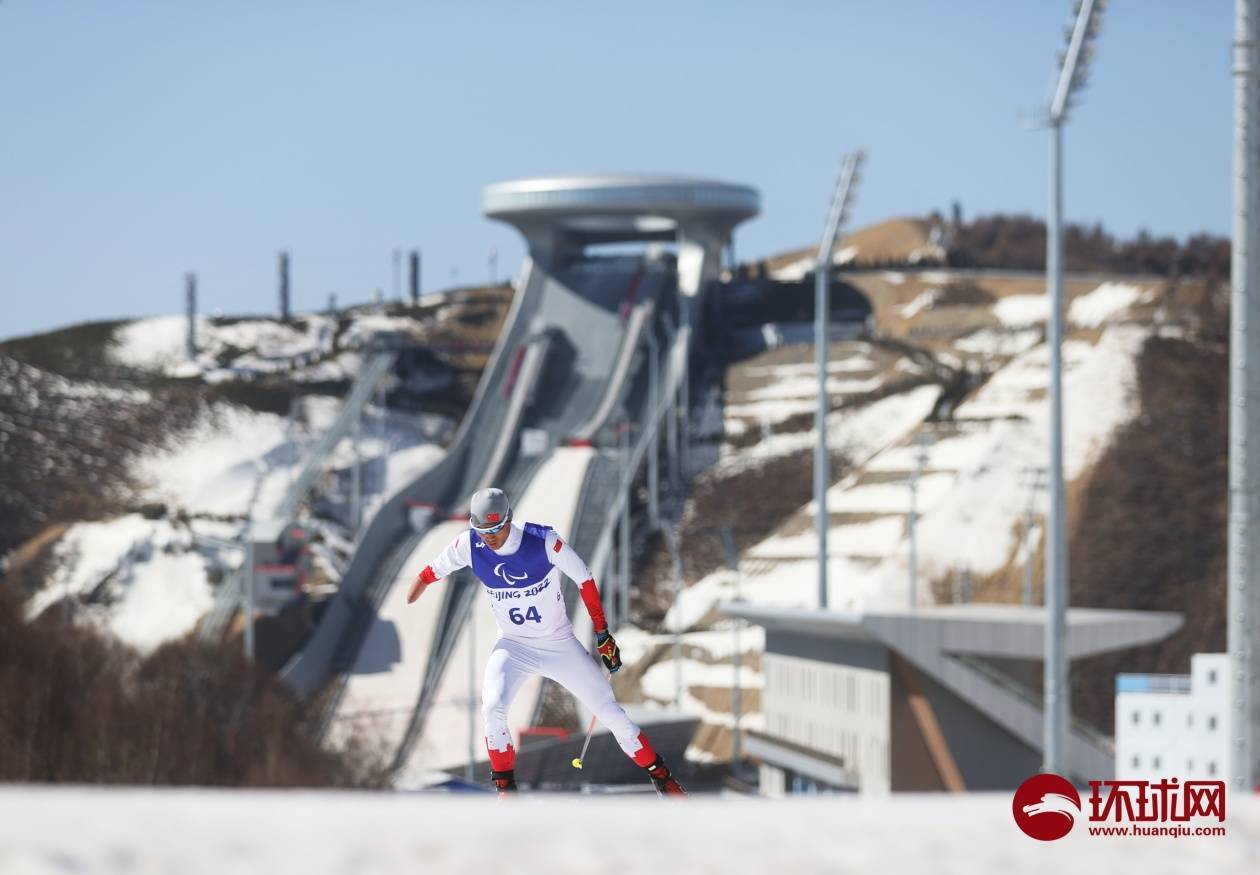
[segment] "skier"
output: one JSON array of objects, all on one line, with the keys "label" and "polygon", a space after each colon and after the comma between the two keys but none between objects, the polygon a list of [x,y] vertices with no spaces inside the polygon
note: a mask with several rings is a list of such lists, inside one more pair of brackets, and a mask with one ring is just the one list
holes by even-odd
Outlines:
[{"label": "skier", "polygon": [[416,578],[407,597],[411,604],[435,581],[469,565],[483,584],[501,631],[485,671],[482,695],[482,712],[493,781],[500,795],[516,790],[514,771],[515,753],[507,720],[510,704],[526,679],[540,674],[564,686],[607,726],[626,755],[647,772],[659,794],[687,795],[648,740],[617,702],[610,684],[576,637],[566,612],[559,572],[580,583],[580,594],[594,625],[598,655],[610,674],[622,666],[619,649],[608,629],[598,590],[587,564],[550,527],[528,523],[515,525],[507,495],[495,487],[476,491],[470,501],[470,529],[458,535]]}]

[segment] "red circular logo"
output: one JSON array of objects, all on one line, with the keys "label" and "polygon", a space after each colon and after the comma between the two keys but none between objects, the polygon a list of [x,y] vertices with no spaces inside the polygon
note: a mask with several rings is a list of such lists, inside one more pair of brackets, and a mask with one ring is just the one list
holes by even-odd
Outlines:
[{"label": "red circular logo", "polygon": [[1016,791],[1013,799],[1012,810],[1016,823],[1025,834],[1040,841],[1050,841],[1059,839],[1068,834],[1081,814],[1081,804],[1079,794],[1070,781],[1054,773],[1041,773],[1033,776],[1024,781]]}]

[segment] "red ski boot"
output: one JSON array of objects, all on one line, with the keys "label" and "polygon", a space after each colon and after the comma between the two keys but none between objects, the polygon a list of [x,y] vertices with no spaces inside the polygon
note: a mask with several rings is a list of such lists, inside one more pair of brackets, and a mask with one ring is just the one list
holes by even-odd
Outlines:
[{"label": "red ski boot", "polygon": [[687,796],[686,791],[672,774],[659,754],[650,765],[645,767],[659,796],[675,795],[680,796]]},{"label": "red ski boot", "polygon": [[492,781],[497,789],[497,796],[501,799],[510,793],[517,793],[517,787],[514,776],[514,770],[509,770],[505,771],[492,771],[491,774]]}]

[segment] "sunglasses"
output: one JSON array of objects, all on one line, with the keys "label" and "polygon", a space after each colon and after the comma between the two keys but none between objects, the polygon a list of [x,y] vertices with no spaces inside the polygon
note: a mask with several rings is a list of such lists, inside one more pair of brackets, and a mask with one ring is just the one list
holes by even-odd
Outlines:
[{"label": "sunglasses", "polygon": [[510,516],[499,523],[489,527],[479,527],[474,524],[471,527],[480,535],[494,534],[502,530],[510,521]]}]

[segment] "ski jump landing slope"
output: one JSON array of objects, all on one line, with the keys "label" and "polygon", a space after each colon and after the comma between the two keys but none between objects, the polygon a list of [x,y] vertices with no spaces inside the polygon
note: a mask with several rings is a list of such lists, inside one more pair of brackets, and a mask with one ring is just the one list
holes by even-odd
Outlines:
[{"label": "ski jump landing slope", "polygon": [[1059,841],[1041,842],[1025,836],[1013,822],[1010,794],[798,797],[778,800],[694,796],[674,803],[648,796],[524,795],[499,805],[491,795],[10,787],[0,790],[0,870],[8,875],[92,875],[110,873],[204,875],[343,875],[401,875],[459,873],[589,875],[593,872],[653,875],[664,873],[893,873],[1058,875],[1069,872],[1169,874],[1252,872],[1260,842],[1260,796],[1239,794],[1228,799],[1227,814],[1225,836],[1147,837],[1090,836],[1082,822]]},{"label": "ski jump landing slope", "polygon": [[[344,684],[336,695],[330,728],[334,741],[356,732],[368,743],[378,744],[408,773],[447,767],[467,760],[470,736],[479,750],[480,727],[469,725],[469,701],[479,699],[480,679],[496,631],[490,610],[472,610],[477,588],[461,574],[430,589],[419,603],[406,605],[406,589],[420,569],[465,527],[467,496],[482,485],[502,485],[516,500],[516,519],[550,523],[568,537],[581,497],[592,449],[564,446],[572,437],[588,437],[616,412],[648,314],[673,277],[661,263],[626,258],[579,262],[551,272],[531,264],[473,404],[445,461],[403,492],[406,499],[397,509],[386,505],[368,529],[343,583],[342,612],[335,603],[307,649],[285,672],[295,687],[314,689],[329,672],[344,672]],[[432,505],[438,523],[423,533],[412,532],[406,524],[407,501]],[[541,430],[554,450],[534,458],[519,455],[521,428]],[[537,684],[523,690],[513,710],[512,725],[527,725],[537,697]],[[430,720],[443,729],[419,744],[421,731]]]}]

